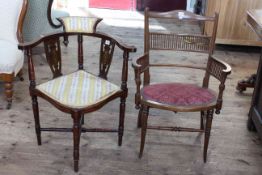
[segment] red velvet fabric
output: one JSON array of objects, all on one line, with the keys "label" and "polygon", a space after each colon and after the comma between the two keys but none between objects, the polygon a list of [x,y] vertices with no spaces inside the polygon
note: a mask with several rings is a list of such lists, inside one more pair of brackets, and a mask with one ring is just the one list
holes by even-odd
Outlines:
[{"label": "red velvet fabric", "polygon": [[171,83],[165,83],[161,84],[155,84],[146,86],[142,89],[141,90],[141,94],[143,98],[143,99],[148,100],[154,101],[160,103],[169,105],[184,106],[195,106],[212,103],[216,100],[216,94],[212,91],[205,88],[203,88],[193,84]]}]

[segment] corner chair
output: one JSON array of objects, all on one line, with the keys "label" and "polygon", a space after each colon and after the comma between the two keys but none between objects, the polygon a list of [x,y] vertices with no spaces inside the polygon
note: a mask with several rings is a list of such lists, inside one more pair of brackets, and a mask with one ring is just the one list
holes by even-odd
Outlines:
[{"label": "corner chair", "polygon": [[[81,18],[83,23],[79,23],[79,25],[74,25],[78,17],[63,18],[61,20],[65,26],[66,32],[60,32],[43,36],[32,42],[19,44],[19,48],[25,51],[28,59],[28,68],[30,84],[29,89],[32,100],[32,105],[35,122],[35,129],[38,145],[42,145],[41,137],[41,133],[46,131],[65,132],[73,132],[73,147],[74,171],[77,172],[79,168],[79,159],[80,139],[81,133],[90,132],[114,132],[118,133],[118,145],[121,146],[124,129],[124,124],[126,100],[128,93],[127,83],[128,73],[128,63],[129,53],[137,51],[135,47],[126,45],[121,41],[111,36],[104,33],[95,31],[97,25],[102,19],[88,18]],[[85,114],[95,111],[101,108],[106,104],[115,99],[120,99],[119,112],[119,123],[117,129],[105,128],[84,128],[84,120]],[[72,128],[47,128],[40,125],[38,97],[42,98],[64,113],[70,114],[72,119]],[[40,79],[36,74],[34,61],[35,59],[32,54],[32,49],[41,44],[45,45],[45,52],[47,61],[51,70],[45,72],[53,72],[53,78],[40,84]],[[78,64],[75,71],[70,73],[63,73],[67,70],[62,69],[62,64],[64,56],[63,48],[60,43],[61,39],[66,36],[77,39],[77,48],[74,48],[78,55],[73,57]],[[98,55],[93,55],[93,60],[99,60],[98,75],[93,74],[90,70],[85,70],[84,63],[84,50],[83,43],[91,40],[90,38],[98,40],[101,44],[97,47],[93,46],[94,51],[99,51]],[[118,83],[111,83],[108,79],[109,71],[114,55],[115,48],[119,48],[123,54],[118,63],[121,74]],[[81,32],[77,27],[81,24]]]}]

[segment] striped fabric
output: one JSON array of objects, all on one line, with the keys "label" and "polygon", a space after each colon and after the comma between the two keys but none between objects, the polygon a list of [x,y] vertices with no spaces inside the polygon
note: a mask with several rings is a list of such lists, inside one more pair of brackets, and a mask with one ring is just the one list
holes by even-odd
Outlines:
[{"label": "striped fabric", "polygon": [[66,32],[82,32],[93,33],[95,28],[95,26],[98,20],[97,18],[84,17],[80,17],[76,16],[75,17],[71,16],[72,17],[68,17],[60,18],[60,20],[62,20],[64,27]]},{"label": "striped fabric", "polygon": [[119,91],[120,89],[119,87],[101,78],[95,76],[80,69],[79,71],[60,77],[39,85],[35,88],[48,96],[62,104],[69,107],[78,108],[83,108],[97,103],[103,100]]}]

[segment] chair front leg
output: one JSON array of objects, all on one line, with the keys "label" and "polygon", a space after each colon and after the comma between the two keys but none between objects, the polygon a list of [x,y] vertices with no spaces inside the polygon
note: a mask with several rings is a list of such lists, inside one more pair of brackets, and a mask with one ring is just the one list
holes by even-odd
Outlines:
[{"label": "chair front leg", "polygon": [[41,128],[39,116],[39,109],[38,105],[37,96],[32,96],[32,104],[34,117],[35,123],[35,130],[37,138],[37,141],[38,145],[41,145]]},{"label": "chair front leg", "polygon": [[126,97],[121,97],[120,102],[120,108],[119,121],[118,136],[118,145],[121,146],[122,144],[122,140],[124,129],[124,125],[125,113],[125,109],[126,103],[125,105],[126,99]]},{"label": "chair front leg", "polygon": [[207,153],[209,142],[210,135],[212,124],[213,115],[214,111],[212,110],[208,110],[206,116],[206,120],[205,135],[204,144],[204,148],[203,157],[205,163],[207,158]]},{"label": "chair front leg", "polygon": [[10,109],[12,104],[13,88],[13,82],[12,84],[13,79],[13,75],[10,75],[9,77],[9,74],[6,78],[4,86],[5,88],[5,92],[7,103],[7,107],[5,108]]},{"label": "chair front leg", "polygon": [[74,171],[77,172],[78,172],[79,162],[79,147],[80,141],[81,125],[81,114],[80,114],[76,112],[72,114],[73,122],[73,145],[74,149],[73,153],[74,163]]},{"label": "chair front leg", "polygon": [[139,158],[141,158],[143,154],[144,147],[146,134],[147,126],[148,114],[149,108],[146,106],[142,105],[141,108],[142,108],[141,123],[141,138],[140,149]]}]

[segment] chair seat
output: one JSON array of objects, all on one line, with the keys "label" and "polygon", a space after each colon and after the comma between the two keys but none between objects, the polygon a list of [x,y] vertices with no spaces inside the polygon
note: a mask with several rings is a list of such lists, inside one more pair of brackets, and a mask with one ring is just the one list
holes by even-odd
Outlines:
[{"label": "chair seat", "polygon": [[48,96],[63,105],[68,107],[77,108],[84,108],[93,105],[102,101],[120,91],[120,89],[118,86],[103,79],[86,72],[82,70],[80,70],[73,73],[59,77],[45,83],[36,86],[36,88],[44,94]]},{"label": "chair seat", "polygon": [[160,84],[154,84],[146,86],[145,87],[141,89],[141,95],[143,100],[145,101],[154,103],[158,105],[162,105],[177,107],[186,108],[205,107],[214,105],[216,101],[216,93],[209,89],[203,88],[193,84],[171,83],[162,83]]},{"label": "chair seat", "polygon": [[13,72],[15,76],[21,69],[23,65],[24,60],[24,56],[22,51],[18,50],[18,44],[10,42],[11,41],[1,40],[0,41],[0,53],[1,57],[0,62],[0,73],[12,74]]}]

